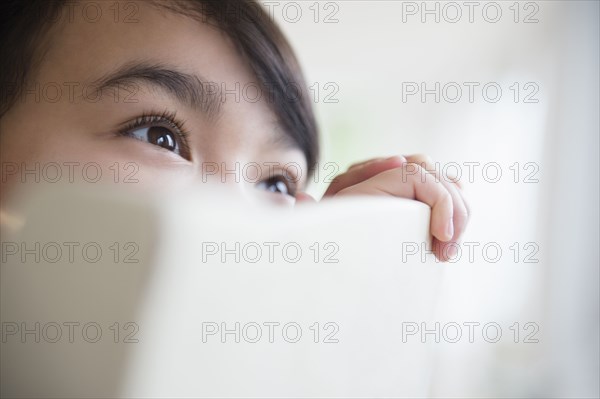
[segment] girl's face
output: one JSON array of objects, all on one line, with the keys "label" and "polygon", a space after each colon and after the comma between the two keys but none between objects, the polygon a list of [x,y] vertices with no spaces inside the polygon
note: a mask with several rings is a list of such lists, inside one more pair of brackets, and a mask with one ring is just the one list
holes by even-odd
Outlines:
[{"label": "girl's face", "polygon": [[141,2],[132,7],[132,3],[94,2],[94,8],[84,2],[64,9],[60,19],[42,39],[43,60],[33,70],[24,94],[0,121],[0,158],[3,166],[0,195],[4,197],[17,183],[39,181],[66,180],[99,181],[110,183],[134,182],[136,187],[161,191],[211,182],[222,183],[239,194],[292,204],[294,193],[305,184],[307,167],[303,153],[279,126],[276,116],[270,109],[268,96],[260,91],[254,77],[226,35],[215,27],[197,20]]}]

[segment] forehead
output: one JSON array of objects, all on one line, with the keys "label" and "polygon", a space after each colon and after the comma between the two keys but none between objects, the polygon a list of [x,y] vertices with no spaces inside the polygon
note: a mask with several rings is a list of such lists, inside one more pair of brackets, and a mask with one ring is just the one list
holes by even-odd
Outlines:
[{"label": "forehead", "polygon": [[[91,2],[83,1],[65,6],[57,24],[51,32],[46,55],[56,66],[67,67],[71,73],[91,71],[97,72],[112,68],[118,60],[157,57],[182,66],[199,68],[216,79],[222,80],[233,75],[240,79],[251,79],[250,73],[237,55],[233,44],[228,37],[214,26],[186,16],[180,12],[175,12],[166,7],[158,6],[148,2]],[[128,14],[123,10],[129,5],[135,5]],[[85,70],[76,70],[76,66],[81,67]],[[87,7],[93,3],[92,9]],[[96,11],[85,11],[91,9]]]},{"label": "forehead", "polygon": [[76,7],[66,8],[59,23],[51,29],[43,61],[38,71],[38,79],[43,82],[76,82],[84,86],[107,76],[116,71],[122,70],[124,66],[142,62],[146,65],[159,65],[176,66],[178,70],[214,84],[224,96],[220,121],[231,132],[244,130],[235,128],[243,122],[248,122],[266,135],[270,141],[292,146],[291,141],[278,126],[277,119],[270,107],[266,95],[256,100],[257,85],[255,77],[238,53],[234,44],[224,32],[212,25],[201,21],[197,13],[186,16],[181,9],[174,10],[164,6],[171,3],[156,4],[145,2],[80,2]]}]

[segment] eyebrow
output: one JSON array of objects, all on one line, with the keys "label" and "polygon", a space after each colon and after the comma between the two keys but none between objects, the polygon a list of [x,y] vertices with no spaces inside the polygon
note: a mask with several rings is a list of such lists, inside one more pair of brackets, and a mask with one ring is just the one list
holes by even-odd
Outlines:
[{"label": "eyebrow", "polygon": [[[141,61],[125,64],[113,72],[109,73],[93,82],[93,96],[101,96],[105,90],[116,90],[115,99],[119,96],[122,89],[133,87],[136,91],[132,93],[128,91],[129,95],[135,95],[140,86],[144,85],[149,88],[157,88],[162,89],[183,104],[204,113],[209,120],[214,120],[223,114],[221,107],[223,101],[222,90],[216,82],[212,82],[199,75],[194,75],[178,70],[174,67],[158,63],[145,62]],[[300,145],[288,131],[282,128],[278,120],[274,127],[274,133],[270,139],[271,144],[280,148],[295,149],[301,149]]]},{"label": "eyebrow", "polygon": [[94,95],[102,95],[104,91],[112,89],[117,91],[115,95],[119,96],[122,89],[129,89],[133,88],[135,92],[128,91],[128,95],[135,95],[142,84],[150,88],[158,88],[162,89],[182,103],[196,110],[200,110],[211,120],[220,116],[222,99],[220,88],[215,82],[211,82],[198,75],[194,75],[183,72],[171,67],[159,64],[142,62],[137,62],[124,65],[115,71],[104,76],[94,81]]}]

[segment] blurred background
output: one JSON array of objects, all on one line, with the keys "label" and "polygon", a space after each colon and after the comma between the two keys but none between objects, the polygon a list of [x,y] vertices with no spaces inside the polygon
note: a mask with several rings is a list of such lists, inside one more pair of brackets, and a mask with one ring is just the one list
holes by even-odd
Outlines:
[{"label": "blurred background", "polygon": [[[372,157],[419,153],[430,155],[444,174],[459,173],[471,205],[472,221],[462,241],[472,243],[472,257],[466,247],[453,264],[443,265],[446,281],[440,308],[440,320],[494,322],[507,327],[515,324],[523,335],[535,332],[533,342],[525,342],[521,335],[512,346],[485,343],[442,344],[433,395],[454,395],[598,397],[599,393],[599,180],[599,2],[593,1],[408,2],[404,1],[263,1],[290,40],[304,68],[320,122],[324,152],[309,193],[321,195],[332,172],[342,172],[350,164]],[[527,322],[537,325],[540,331],[524,330]]]}]

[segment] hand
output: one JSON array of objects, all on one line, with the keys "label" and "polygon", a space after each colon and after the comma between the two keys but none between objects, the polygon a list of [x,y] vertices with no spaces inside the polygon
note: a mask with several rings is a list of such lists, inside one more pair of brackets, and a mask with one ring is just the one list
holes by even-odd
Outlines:
[{"label": "hand", "polygon": [[325,193],[325,197],[352,195],[386,195],[416,200],[427,204],[432,208],[430,230],[433,236],[433,251],[438,259],[446,261],[456,255],[456,245],[465,229],[469,218],[469,208],[463,196],[462,188],[459,182],[446,176],[441,176],[436,172],[431,159],[424,155],[410,155],[375,159],[353,165],[344,173],[336,177]]}]

